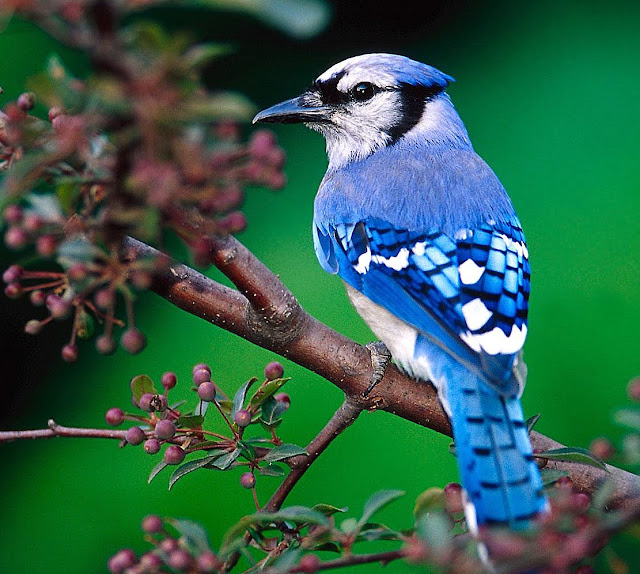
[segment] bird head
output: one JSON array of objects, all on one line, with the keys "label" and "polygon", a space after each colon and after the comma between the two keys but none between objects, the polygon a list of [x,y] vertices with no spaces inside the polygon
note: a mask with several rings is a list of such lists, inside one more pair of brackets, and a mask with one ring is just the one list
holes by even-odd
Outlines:
[{"label": "bird head", "polygon": [[366,157],[381,148],[392,145],[401,139],[420,133],[433,141],[439,141],[457,135],[466,140],[466,133],[444,90],[454,79],[430,66],[399,55],[374,53],[350,58],[332,66],[317,78],[306,92],[299,96],[273,106],[257,114],[253,122],[302,123],[325,135],[331,168]]}]

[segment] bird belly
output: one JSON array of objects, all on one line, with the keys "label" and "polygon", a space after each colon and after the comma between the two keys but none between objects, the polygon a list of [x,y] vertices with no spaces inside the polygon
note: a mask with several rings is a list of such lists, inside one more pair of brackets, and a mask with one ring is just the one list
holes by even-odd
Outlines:
[{"label": "bird belly", "polygon": [[431,379],[429,365],[423,361],[415,361],[414,352],[418,331],[373,301],[356,289],[345,283],[349,299],[358,313],[374,333],[386,346],[394,359],[405,372],[414,377],[427,381]]}]

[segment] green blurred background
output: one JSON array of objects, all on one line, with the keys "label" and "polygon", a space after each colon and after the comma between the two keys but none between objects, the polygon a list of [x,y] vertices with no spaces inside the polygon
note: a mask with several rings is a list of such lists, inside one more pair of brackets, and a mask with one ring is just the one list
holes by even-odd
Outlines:
[{"label": "green blurred background", "polygon": [[[187,29],[199,40],[220,40],[234,44],[235,52],[207,70],[210,86],[242,90],[261,108],[297,94],[332,63],[363,52],[382,51],[401,53],[436,66],[459,80],[449,90],[479,153],[489,162],[509,191],[526,231],[533,268],[533,288],[526,356],[530,375],[523,402],[526,414],[542,413],[539,430],[568,445],[585,446],[597,435],[621,436],[611,422],[611,412],[625,402],[625,384],[640,371],[639,333],[640,317],[640,160],[640,6],[636,0],[509,2],[440,2],[337,2],[327,30],[312,40],[293,39],[246,15],[181,9],[153,12],[172,29]],[[137,448],[118,449],[116,442],[63,439],[0,445],[0,574],[80,574],[105,572],[106,558],[125,545],[146,551],[138,525],[148,512],[202,521],[216,547],[227,527],[254,507],[249,493],[238,486],[239,472],[193,473],[168,492],[165,476],[147,486],[146,477],[156,461]],[[202,360],[211,363],[214,379],[230,392],[276,357],[178,310],[151,294],[139,306],[139,324],[148,336],[149,347],[137,358],[120,351],[113,357],[101,357],[85,344],[78,363],[66,366],[57,357],[68,327],[48,329],[36,339],[24,336],[21,328],[31,312],[27,305],[0,299],[1,428],[44,428],[48,417],[70,426],[102,426],[106,408],[129,405],[128,381],[143,372],[157,379],[166,369],[178,372],[177,396],[188,396],[191,365]],[[456,480],[455,461],[448,451],[449,439],[385,413],[365,414],[323,455],[293,493],[288,504],[328,503],[349,507],[356,516],[371,493],[382,488],[400,488],[408,494],[380,516],[393,528],[409,527],[413,499],[425,488]],[[250,225],[240,239],[284,281],[311,314],[363,344],[374,338],[349,305],[340,281],[323,273],[313,254],[310,226],[313,196],[326,167],[322,137],[296,125],[275,128],[288,156],[288,187],[276,194],[258,188],[249,192],[246,207]],[[20,94],[25,77],[41,70],[49,53],[58,52],[76,73],[84,73],[84,57],[59,48],[32,26],[14,19],[0,35],[0,104]],[[286,440],[304,445],[340,405],[341,392],[312,373],[283,360],[293,404],[280,431]],[[633,542],[620,540],[615,550],[632,561],[631,572],[640,571],[640,558]],[[259,498],[265,502],[278,480],[263,477],[258,483]],[[411,573],[415,568],[391,563],[385,572]],[[378,566],[366,566],[353,572],[379,572]],[[0,261],[5,268],[11,259],[3,250]],[[597,570],[608,571],[602,559]]]}]

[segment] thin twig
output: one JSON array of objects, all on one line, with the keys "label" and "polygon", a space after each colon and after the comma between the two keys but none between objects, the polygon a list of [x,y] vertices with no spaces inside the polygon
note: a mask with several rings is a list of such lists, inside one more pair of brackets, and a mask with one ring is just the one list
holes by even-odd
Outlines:
[{"label": "thin twig", "polygon": [[[289,458],[287,462],[291,469],[289,473],[263,508],[262,512],[274,512],[280,509],[286,498],[311,465],[341,433],[353,423],[363,409],[347,396],[342,404],[314,439],[305,448],[306,454]],[[240,556],[240,552],[236,551],[229,556],[224,565],[222,572],[229,572],[236,564]],[[247,532],[244,538],[245,545],[249,543],[250,536]]]},{"label": "thin twig", "polygon": [[0,442],[8,442],[25,439],[37,439],[63,437],[76,438],[99,438],[125,440],[126,430],[105,429],[83,428],[66,427],[58,424],[52,419],[48,420],[48,429],[42,429],[15,431],[0,431]]}]

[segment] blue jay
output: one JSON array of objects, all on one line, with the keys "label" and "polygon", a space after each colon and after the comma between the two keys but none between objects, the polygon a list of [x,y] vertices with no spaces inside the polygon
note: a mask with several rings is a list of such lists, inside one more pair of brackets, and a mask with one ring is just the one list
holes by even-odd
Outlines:
[{"label": "blue jay", "polygon": [[527,372],[521,354],[527,331],[530,268],[523,230],[506,191],[492,170],[474,151],[465,128],[445,90],[453,78],[428,65],[397,55],[368,53],[338,63],[319,76],[304,94],[259,112],[253,122],[303,123],[325,136],[329,163],[315,200],[313,230],[315,251],[323,269],[342,278],[354,307],[387,348],[397,363],[411,376],[433,383],[452,426],[469,528],[474,533],[479,525],[498,523],[517,529],[525,528],[547,505],[539,472],[535,462],[519,399]]}]

